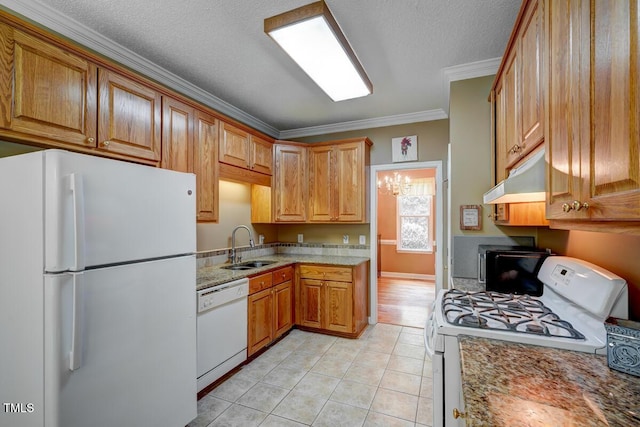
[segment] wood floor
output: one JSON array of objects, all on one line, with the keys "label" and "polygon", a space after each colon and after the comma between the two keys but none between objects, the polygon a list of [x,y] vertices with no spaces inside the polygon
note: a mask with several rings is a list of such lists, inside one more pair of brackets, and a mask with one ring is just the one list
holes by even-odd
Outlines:
[{"label": "wood floor", "polygon": [[435,297],[435,283],[430,281],[384,277],[378,277],[378,322],[406,326],[423,328],[428,316]]}]

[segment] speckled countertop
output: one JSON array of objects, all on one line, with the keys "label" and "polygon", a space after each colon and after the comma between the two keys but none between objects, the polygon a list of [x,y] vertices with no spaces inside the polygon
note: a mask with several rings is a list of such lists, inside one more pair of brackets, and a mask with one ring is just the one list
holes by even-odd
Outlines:
[{"label": "speckled countertop", "polygon": [[517,427],[522,426],[618,426],[623,427],[640,426],[640,378],[610,369],[605,356],[467,336],[459,336],[461,356],[463,388],[467,426]]},{"label": "speckled countertop", "polygon": [[275,254],[264,257],[243,260],[243,262],[249,261],[262,260],[277,261],[267,266],[245,270],[235,271],[222,268],[224,266],[229,264],[222,264],[210,267],[203,267],[198,269],[197,274],[196,290],[200,290],[234,280],[255,275],[291,264],[298,263],[324,264],[346,266],[355,266],[370,260],[365,257],[335,256],[297,254],[296,255],[286,254]]}]

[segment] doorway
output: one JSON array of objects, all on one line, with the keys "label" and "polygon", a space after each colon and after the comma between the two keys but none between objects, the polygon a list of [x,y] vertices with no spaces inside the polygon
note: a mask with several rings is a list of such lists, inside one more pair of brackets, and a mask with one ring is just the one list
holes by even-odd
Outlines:
[{"label": "doorway", "polygon": [[442,161],[399,164],[377,165],[371,169],[371,288],[370,323],[380,322],[413,327],[423,327],[437,291],[442,288],[442,258],[441,253],[443,234]]}]

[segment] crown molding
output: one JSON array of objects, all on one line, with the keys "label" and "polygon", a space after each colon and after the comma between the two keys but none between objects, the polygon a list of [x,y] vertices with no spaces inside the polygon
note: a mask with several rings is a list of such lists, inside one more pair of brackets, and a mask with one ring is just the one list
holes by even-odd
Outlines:
[{"label": "crown molding", "polygon": [[3,0],[0,8],[12,14],[21,16],[37,25],[57,33],[69,39],[164,85],[221,113],[275,138],[279,136],[279,130],[181,78],[137,54],[105,37],[88,27],[70,18],[49,6],[34,0]]},{"label": "crown molding", "polygon": [[443,77],[447,85],[454,81],[462,80],[496,74],[499,66],[502,60],[502,57],[495,58],[469,63],[443,68],[442,71]]},{"label": "crown molding", "polygon": [[491,75],[495,75],[502,61],[502,57],[489,59],[448,67],[442,69],[442,80],[445,103],[447,114],[449,110],[450,94],[450,86],[453,81],[463,80]]},{"label": "crown molding", "polygon": [[343,122],[325,125],[286,130],[280,131],[280,139],[295,138],[357,130],[398,125],[412,123],[429,121],[447,119],[448,115],[441,109],[432,110],[367,119]]}]

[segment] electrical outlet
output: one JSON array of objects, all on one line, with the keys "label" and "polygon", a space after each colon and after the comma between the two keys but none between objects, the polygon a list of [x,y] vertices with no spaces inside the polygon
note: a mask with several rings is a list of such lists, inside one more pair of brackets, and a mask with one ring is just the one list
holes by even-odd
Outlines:
[{"label": "electrical outlet", "polygon": [[303,243],[303,234],[299,234],[298,233],[297,238],[298,243]]},{"label": "electrical outlet", "polygon": [[365,245],[366,243],[366,236],[364,235],[360,235],[359,238],[359,244],[361,245]]},{"label": "electrical outlet", "polygon": [[348,244],[349,242],[349,235],[343,235],[343,244]]}]

